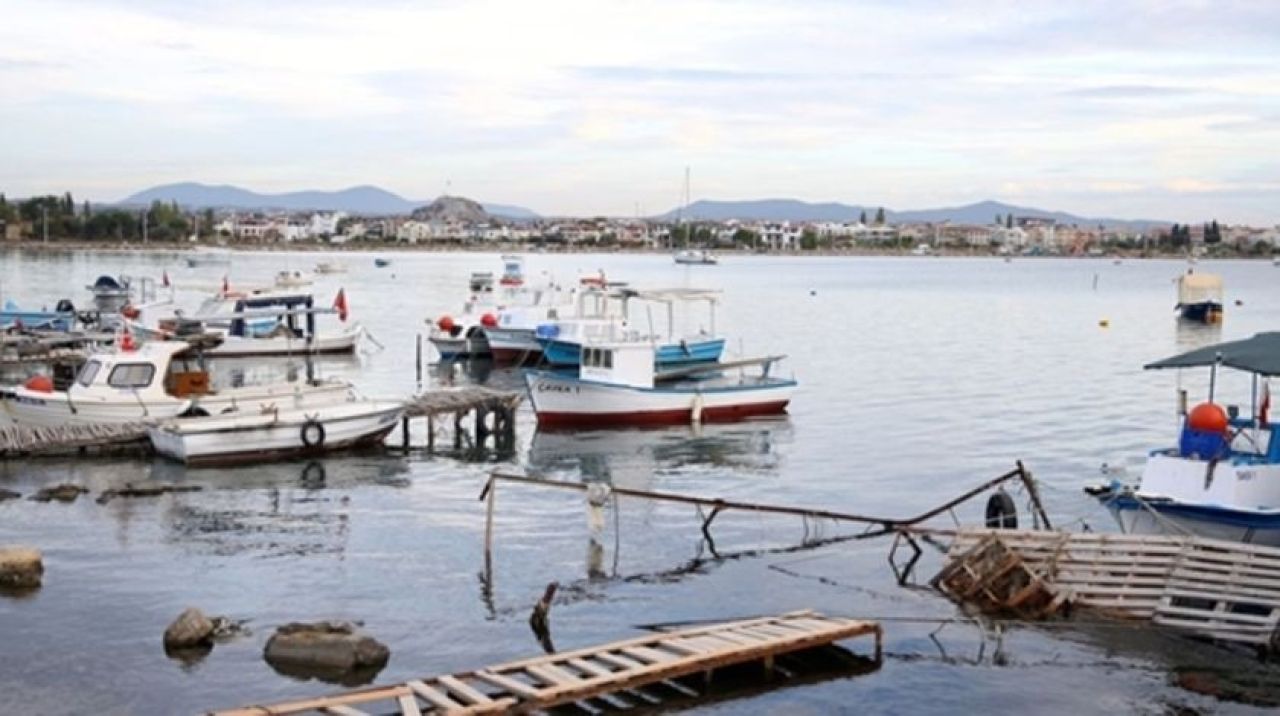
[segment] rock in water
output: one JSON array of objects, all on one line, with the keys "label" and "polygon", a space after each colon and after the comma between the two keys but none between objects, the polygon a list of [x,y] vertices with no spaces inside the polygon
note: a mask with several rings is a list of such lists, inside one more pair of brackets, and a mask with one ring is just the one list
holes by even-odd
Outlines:
[{"label": "rock in water", "polygon": [[0,502],[18,498],[22,495],[15,491],[4,489],[0,489]]},{"label": "rock in water", "polygon": [[60,484],[55,486],[43,488],[39,490],[29,498],[34,501],[45,502],[49,502],[55,500],[62,502],[73,502],[82,494],[88,492],[88,489],[78,485],[70,484]]},{"label": "rock in water", "polygon": [[386,646],[371,637],[359,633],[353,624],[338,622],[318,622],[314,623],[291,623],[279,627],[266,643],[264,657],[273,667],[292,673],[313,669],[320,678],[339,677],[348,672],[381,669],[388,661],[390,652]]},{"label": "rock in water", "polygon": [[0,547],[0,587],[5,587],[19,589],[29,589],[41,586],[43,571],[42,554],[34,548],[20,546]]},{"label": "rock in water", "polygon": [[173,621],[165,631],[163,639],[166,649],[181,649],[207,645],[212,641],[215,629],[215,623],[199,609],[193,607],[185,610]]}]

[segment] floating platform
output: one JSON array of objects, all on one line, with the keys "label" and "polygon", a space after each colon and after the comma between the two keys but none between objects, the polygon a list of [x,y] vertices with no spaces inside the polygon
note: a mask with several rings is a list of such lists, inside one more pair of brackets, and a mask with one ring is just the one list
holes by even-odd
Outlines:
[{"label": "floating platform", "polygon": [[[949,574],[964,573],[965,592],[978,595],[1013,571],[1008,570],[1009,561],[987,560],[995,545],[1018,558],[1014,570],[1026,570],[1028,579],[1018,579],[1018,600],[1043,586],[1054,602],[1063,601],[1123,618],[1139,619],[1206,637],[1274,649],[1280,648],[1280,548],[1190,536],[1138,535],[1018,530],[967,529],[956,532],[940,582]],[[960,601],[970,601],[962,595],[951,594]],[[1015,613],[1022,604],[1008,604]]]},{"label": "floating platform", "polygon": [[0,457],[55,454],[92,448],[103,451],[118,450],[140,450],[149,449],[147,426],[141,423],[121,423],[117,424],[69,424],[53,427],[12,425],[0,428]]},{"label": "floating platform", "polygon": [[548,655],[454,675],[440,676],[324,697],[212,712],[212,716],[278,716],[298,714],[335,714],[343,716],[365,716],[388,713],[409,716],[428,714],[488,714],[537,710],[598,699],[607,703],[614,694],[660,683],[684,697],[692,690],[672,679],[702,673],[710,680],[713,670],[758,661],[768,670],[772,669],[774,657],[865,635],[875,635],[875,661],[881,660],[882,632],[879,623],[824,616],[808,610],[781,615],[664,632],[589,648]]}]

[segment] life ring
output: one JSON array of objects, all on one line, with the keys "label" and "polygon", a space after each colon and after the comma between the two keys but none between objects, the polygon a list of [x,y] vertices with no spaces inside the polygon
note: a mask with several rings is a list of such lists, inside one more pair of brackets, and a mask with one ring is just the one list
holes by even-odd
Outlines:
[{"label": "life ring", "polygon": [[1006,529],[1017,529],[1017,521],[1016,506],[1012,497],[1002,490],[992,494],[987,503],[985,514],[985,523],[987,528]]},{"label": "life ring", "polygon": [[309,418],[303,424],[300,431],[300,437],[304,446],[310,448],[321,447],[324,443],[326,435],[324,426],[314,418]]}]

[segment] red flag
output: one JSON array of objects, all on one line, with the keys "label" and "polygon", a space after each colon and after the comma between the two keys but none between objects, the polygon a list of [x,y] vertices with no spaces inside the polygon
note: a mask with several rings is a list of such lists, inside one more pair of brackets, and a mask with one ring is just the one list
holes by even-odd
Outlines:
[{"label": "red flag", "polygon": [[167,274],[167,269],[162,274],[162,287],[170,287],[170,282],[169,278]]},{"label": "red flag", "polygon": [[345,290],[340,288],[332,306],[338,311],[338,315],[341,321],[346,322],[348,315],[348,305],[345,296]]},{"label": "red flag", "polygon": [[224,275],[222,286],[222,293],[225,294],[229,293],[229,283],[228,276]]},{"label": "red flag", "polygon": [[1259,411],[1259,423],[1266,425],[1269,421],[1269,411],[1271,404],[1271,395],[1268,382],[1264,380],[1262,388],[1262,398]]}]

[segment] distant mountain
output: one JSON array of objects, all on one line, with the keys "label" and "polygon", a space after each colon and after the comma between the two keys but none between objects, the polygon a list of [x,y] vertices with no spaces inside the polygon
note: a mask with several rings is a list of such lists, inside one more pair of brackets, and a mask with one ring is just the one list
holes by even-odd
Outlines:
[{"label": "distant mountain", "polygon": [[[189,182],[158,186],[135,194],[118,203],[125,205],[143,205],[158,201],[168,202],[175,201],[183,207],[253,210],[320,211],[343,211],[355,214],[407,214],[430,201],[412,201],[375,186],[359,186],[337,191],[304,191],[274,194],[259,193],[229,185],[211,185]],[[522,207],[485,203],[484,208],[491,215],[515,219],[534,219],[539,215]]]},{"label": "distant mountain", "polygon": [[[747,220],[855,222],[865,213],[868,219],[873,219],[879,207],[854,205],[839,203],[812,203],[791,199],[764,199],[760,200],[730,201],[698,200],[683,210],[675,209],[655,218],[671,221],[679,215],[698,220],[723,221],[731,219]],[[957,207],[904,211],[885,210],[886,220],[896,223],[937,223],[945,221],[968,224],[987,224],[993,222],[997,214],[1004,216],[1011,212],[1017,217],[1054,219],[1059,224],[1087,226],[1103,225],[1141,230],[1153,225],[1166,225],[1172,222],[1156,220],[1130,220],[1082,217],[1066,213],[1012,205],[994,201],[984,201]]]}]

